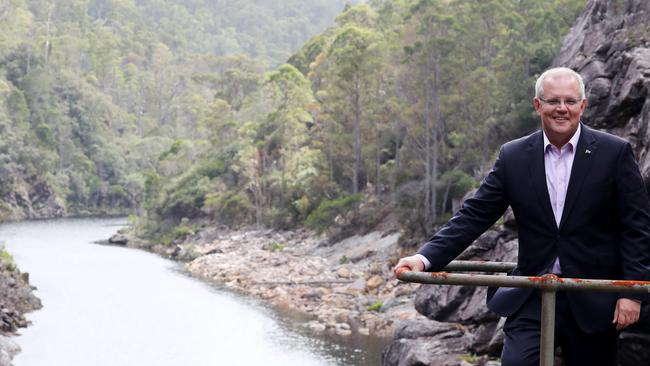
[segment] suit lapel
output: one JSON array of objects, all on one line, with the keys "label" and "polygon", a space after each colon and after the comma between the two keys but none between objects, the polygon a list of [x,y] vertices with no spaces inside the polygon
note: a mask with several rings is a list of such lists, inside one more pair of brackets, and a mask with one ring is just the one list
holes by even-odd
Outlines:
[{"label": "suit lapel", "polygon": [[585,178],[591,167],[593,159],[597,147],[595,139],[590,129],[583,124],[581,126],[581,133],[575,153],[573,164],[566,196],[564,209],[562,215],[560,225],[560,230],[563,228],[580,192]]},{"label": "suit lapel", "polygon": [[543,133],[540,131],[530,137],[527,149],[528,159],[529,174],[532,191],[537,193],[541,208],[543,212],[542,214],[548,225],[556,230],[557,227],[550,202],[550,198],[547,185],[544,160],[544,152]]}]

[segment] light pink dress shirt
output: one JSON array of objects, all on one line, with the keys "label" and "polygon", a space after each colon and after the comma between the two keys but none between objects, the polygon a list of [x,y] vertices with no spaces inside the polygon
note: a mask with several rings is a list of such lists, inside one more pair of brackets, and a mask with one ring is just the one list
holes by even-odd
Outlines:
[{"label": "light pink dress shirt", "polygon": [[[581,131],[580,124],[578,128],[570,140],[563,146],[559,149],[550,142],[544,132],[544,158],[546,179],[549,196],[557,227],[559,228],[564,208],[567,191],[573,163],[578,142]],[[557,274],[561,273],[559,258],[557,258],[549,272]]]}]

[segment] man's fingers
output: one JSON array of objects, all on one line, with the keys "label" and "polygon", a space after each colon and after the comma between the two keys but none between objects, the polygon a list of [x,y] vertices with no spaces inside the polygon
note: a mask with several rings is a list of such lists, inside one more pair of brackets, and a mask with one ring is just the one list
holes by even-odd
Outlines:
[{"label": "man's fingers", "polygon": [[620,330],[624,328],[637,322],[640,316],[640,305],[638,302],[628,299],[623,298],[618,300],[615,308],[614,319],[612,323],[616,324],[616,329]]},{"label": "man's fingers", "polygon": [[420,271],[424,270],[424,266],[420,259],[414,256],[409,257],[401,258],[398,262],[393,269],[394,273],[397,275],[401,272],[406,270],[413,271]]}]

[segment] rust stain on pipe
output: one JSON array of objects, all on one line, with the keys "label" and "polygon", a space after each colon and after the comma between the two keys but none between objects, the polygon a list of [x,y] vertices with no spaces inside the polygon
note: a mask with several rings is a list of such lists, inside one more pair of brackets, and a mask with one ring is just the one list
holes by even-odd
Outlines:
[{"label": "rust stain on pipe", "polygon": [[536,282],[542,284],[554,283],[555,282],[560,283],[564,283],[564,280],[556,275],[552,274],[545,274],[547,275],[539,276],[532,276],[528,277],[528,281],[532,282]]},{"label": "rust stain on pipe", "polygon": [[613,285],[627,287],[633,287],[637,285],[646,285],[650,284],[650,281],[642,281],[622,280],[618,280],[614,281],[611,281],[612,286]]}]

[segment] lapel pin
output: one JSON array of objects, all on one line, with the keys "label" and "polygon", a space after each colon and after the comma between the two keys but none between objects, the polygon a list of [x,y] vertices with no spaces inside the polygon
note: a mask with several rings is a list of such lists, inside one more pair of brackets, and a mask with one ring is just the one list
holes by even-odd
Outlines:
[{"label": "lapel pin", "polygon": [[591,150],[587,149],[585,150],[585,154],[590,155],[591,154]]}]

